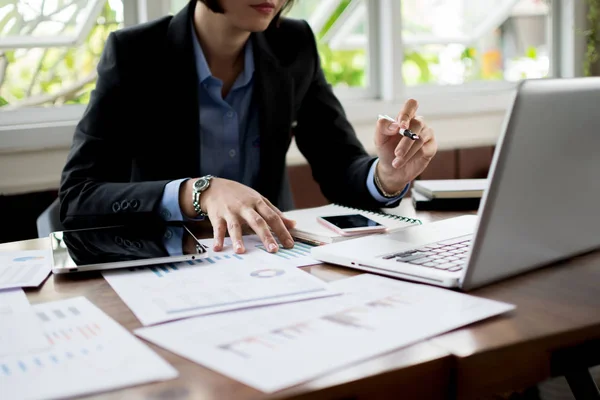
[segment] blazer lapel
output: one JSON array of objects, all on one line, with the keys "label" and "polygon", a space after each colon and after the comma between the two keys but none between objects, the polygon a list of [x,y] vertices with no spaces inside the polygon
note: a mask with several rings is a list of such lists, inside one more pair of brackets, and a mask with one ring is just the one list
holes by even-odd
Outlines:
[{"label": "blazer lapel", "polygon": [[198,176],[200,172],[199,106],[198,97],[198,81],[193,50],[192,23],[193,14],[195,9],[196,1],[190,1],[189,5],[172,18],[169,25],[167,36],[168,46],[170,54],[167,54],[168,72],[168,87],[166,92],[171,94],[164,101],[169,114],[167,118],[171,121],[169,132],[162,133],[168,136],[169,140],[177,142],[180,152],[177,156],[178,171],[186,176]]},{"label": "blazer lapel", "polygon": [[266,33],[256,33],[251,36],[253,41],[255,68],[254,101],[259,111],[260,141],[260,165],[256,190],[276,204],[280,193],[285,171],[285,158],[291,137],[291,131],[293,92],[293,81],[287,69],[280,65],[279,61],[272,52],[266,38]]}]

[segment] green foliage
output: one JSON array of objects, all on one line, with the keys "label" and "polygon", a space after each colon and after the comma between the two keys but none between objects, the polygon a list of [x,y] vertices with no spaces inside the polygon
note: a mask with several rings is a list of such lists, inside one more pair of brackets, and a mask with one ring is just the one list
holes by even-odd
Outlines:
[{"label": "green foliage", "polygon": [[365,66],[366,62],[366,54],[364,50],[332,50],[327,46],[323,44],[319,44],[319,51],[321,59],[321,64],[325,75],[328,82],[333,85],[362,86],[366,85],[366,70]]},{"label": "green foliage", "polygon": [[320,31],[316,33],[319,42],[318,47],[322,67],[327,80],[333,86],[343,85],[348,86],[366,86],[366,51],[361,49],[359,50],[333,50],[321,41],[347,7],[351,2],[351,0],[342,0]]},{"label": "green foliage", "polygon": [[466,47],[462,54],[461,55],[461,59],[464,63],[465,60],[469,60],[474,61],[476,58],[476,49],[472,47]]},{"label": "green foliage", "polygon": [[403,75],[405,78],[407,84],[412,85],[428,83],[432,82],[433,79],[429,65],[438,63],[437,57],[432,57],[426,58],[425,55],[415,51],[406,51],[404,55]]},{"label": "green foliage", "polygon": [[7,101],[2,97],[0,95],[0,107],[4,106],[9,104],[8,101]]},{"label": "green foliage", "polygon": [[[51,103],[81,104],[86,103],[89,97],[89,92],[95,84],[83,84],[77,88],[77,84],[94,72],[109,33],[121,26],[117,18],[117,12],[111,8],[107,1],[88,36],[82,45],[76,48],[17,49],[0,53],[0,57],[4,57],[8,64],[5,75],[0,77],[0,94],[5,102],[16,104],[32,96],[47,95],[58,93],[66,87],[74,87],[73,91],[51,100]],[[25,27],[27,23],[19,13],[14,10],[8,12],[5,18],[0,19],[0,32],[8,31],[13,34],[19,34],[32,28]],[[72,3],[60,0],[57,6],[62,7]],[[0,7],[6,4],[0,0]],[[15,3],[11,0],[7,3]]]},{"label": "green foliage", "polygon": [[333,25],[348,6],[352,0],[344,0],[339,3],[336,9],[324,25],[320,32],[319,31],[317,35],[318,39],[321,39]]},{"label": "green foliage", "polygon": [[588,11],[587,18],[590,28],[583,32],[586,38],[586,56],[584,62],[584,76],[592,76],[592,68],[594,64],[600,60],[600,0],[587,0],[588,6]]},{"label": "green foliage", "polygon": [[527,48],[526,53],[526,57],[533,59],[537,59],[537,50],[535,47],[531,46]]}]

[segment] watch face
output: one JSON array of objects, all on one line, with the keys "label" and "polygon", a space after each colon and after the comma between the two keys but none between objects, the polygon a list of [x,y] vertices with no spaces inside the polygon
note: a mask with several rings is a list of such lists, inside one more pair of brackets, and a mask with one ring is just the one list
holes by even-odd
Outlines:
[{"label": "watch face", "polygon": [[209,185],[209,180],[205,178],[199,178],[194,184],[194,188],[196,191],[200,191],[200,192],[206,189]]}]

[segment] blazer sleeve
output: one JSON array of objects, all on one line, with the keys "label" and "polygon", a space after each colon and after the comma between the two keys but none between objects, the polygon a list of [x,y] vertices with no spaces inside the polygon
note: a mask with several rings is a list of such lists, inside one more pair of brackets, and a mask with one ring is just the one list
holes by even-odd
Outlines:
[{"label": "blazer sleeve", "polygon": [[[331,85],[327,82],[321,66],[314,36],[310,27],[306,24],[307,33],[311,41],[311,56],[314,61],[313,69],[314,73],[297,115],[297,125],[294,131],[297,146],[312,168],[312,173],[326,198],[332,202],[358,208],[375,209],[385,206],[373,198],[366,185],[370,167],[376,158],[368,155],[347,118],[343,107],[333,92]],[[384,207],[394,207],[399,204],[399,200]]]},{"label": "blazer sleeve", "polygon": [[130,182],[133,158],[132,118],[127,111],[128,97],[134,97],[123,78],[123,67],[119,61],[119,43],[116,35],[111,32],[97,68],[98,76],[96,87],[93,91],[87,108],[75,131],[71,148],[63,171],[59,190],[61,222],[68,228],[73,228],[133,223],[158,217],[157,206],[160,202],[163,190],[168,181]]}]

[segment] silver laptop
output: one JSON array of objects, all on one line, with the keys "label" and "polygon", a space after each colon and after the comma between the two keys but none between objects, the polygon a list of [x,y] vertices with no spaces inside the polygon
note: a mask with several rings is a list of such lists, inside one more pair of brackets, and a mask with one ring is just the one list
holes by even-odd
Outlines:
[{"label": "silver laptop", "polygon": [[313,248],[312,255],[319,260],[384,275],[442,286],[469,290],[561,260],[600,248],[600,78],[577,78],[573,79],[549,79],[524,81],[520,84],[507,114],[488,177],[489,186],[482,199],[478,216],[463,216],[410,228],[391,234],[370,236]]}]

